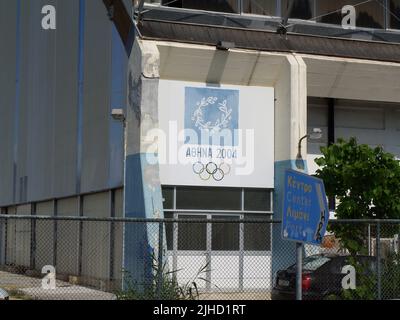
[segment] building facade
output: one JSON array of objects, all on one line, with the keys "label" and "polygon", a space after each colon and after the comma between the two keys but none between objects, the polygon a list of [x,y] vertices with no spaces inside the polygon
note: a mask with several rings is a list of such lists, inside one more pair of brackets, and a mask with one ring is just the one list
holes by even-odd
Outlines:
[{"label": "building facade", "polygon": [[[43,32],[35,21],[45,1],[17,2],[12,8],[3,0],[2,35],[10,44],[3,53],[7,62],[0,83],[5,93],[0,97],[1,117],[2,180],[0,184],[0,203],[3,213],[16,214],[101,216],[105,217],[227,219],[237,220],[251,218],[280,220],[282,211],[283,175],[286,168],[298,169],[298,141],[314,128],[322,128],[323,138],[302,144],[302,159],[305,172],[313,173],[317,168],[313,160],[320,155],[319,148],[342,138],[357,137],[361,143],[382,147],[400,157],[400,30],[400,1],[339,1],[297,0],[133,1],[76,1],[52,1],[58,12],[58,29],[52,33]],[[180,237],[177,228],[167,230],[166,253],[174,270],[195,263],[211,262],[213,271],[210,276],[213,283],[224,287],[224,270],[217,266],[228,266],[237,277],[237,282],[230,282],[231,289],[269,289],[274,273],[286,262],[281,258],[291,246],[281,240],[280,228],[272,227],[260,235],[239,225],[213,225],[209,228],[197,223],[180,232],[193,235],[189,238]],[[104,268],[84,271],[93,278],[108,278],[111,268],[130,270],[138,278],[143,277],[141,249],[144,245],[157,248],[150,230],[126,226],[124,232],[116,235],[120,244],[114,268],[104,262]],[[113,108],[124,108],[125,123],[114,121],[110,115]],[[105,248],[105,262],[111,251]],[[270,270],[267,275],[259,270]]]}]

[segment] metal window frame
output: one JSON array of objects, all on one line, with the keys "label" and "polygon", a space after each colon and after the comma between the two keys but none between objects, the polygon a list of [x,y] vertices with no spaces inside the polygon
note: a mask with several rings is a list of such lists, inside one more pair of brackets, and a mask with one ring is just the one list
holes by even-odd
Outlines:
[{"label": "metal window frame", "polygon": [[[270,192],[270,211],[253,211],[244,209],[245,189],[244,187],[240,188],[241,192],[241,210],[218,210],[188,209],[190,210],[182,209],[177,209],[177,186],[166,185],[164,186],[173,189],[173,205],[172,209],[164,209],[164,212],[173,214],[174,219],[178,219],[178,215],[207,215],[207,225],[211,225],[210,221],[213,215],[238,215],[240,220],[245,220],[245,216],[249,214],[254,215],[259,215],[272,217],[274,208],[273,205],[274,193],[274,189],[265,188],[265,190]],[[194,252],[196,251],[184,250],[177,250],[178,241],[177,234],[178,236],[179,228],[178,223],[174,222],[173,231],[174,232],[173,239],[173,251],[185,251]],[[243,245],[244,248],[244,235],[241,230],[240,234],[242,238],[239,247]],[[262,251],[255,251],[258,252],[271,252],[273,246],[271,246],[270,250]],[[241,229],[244,229],[244,226],[242,222],[239,223]]]},{"label": "metal window frame", "polygon": [[[247,13],[243,12],[243,0],[238,0],[238,9],[239,9],[237,13],[229,13],[216,11],[202,10],[190,9],[186,8],[168,7],[165,6],[160,3],[145,3],[144,7],[149,10],[157,8],[158,9],[170,10],[186,12],[195,13],[200,11],[205,13],[225,15],[239,16],[258,17],[281,18],[283,9],[282,4],[282,0],[276,0],[275,7],[275,15],[270,16],[251,13]],[[378,29],[365,27],[358,27],[357,29],[361,31],[373,31],[378,30],[394,32],[400,33],[400,29],[390,29],[390,4],[389,0],[384,0],[386,9],[382,7],[383,12],[384,24],[382,29]],[[314,20],[308,20],[293,18],[291,18],[287,21],[290,23],[296,23],[296,21],[311,23],[318,23]],[[318,0],[313,0],[313,17],[317,16],[317,4]],[[328,25],[331,26],[336,26],[334,25]]]},{"label": "metal window frame", "polygon": [[[179,223],[173,222],[173,246],[171,251],[167,249],[166,254],[168,259],[172,259],[172,266],[173,270],[178,270],[178,257],[193,256],[204,257],[207,265],[205,290],[212,291],[211,283],[212,261],[212,257],[238,257],[239,268],[238,287],[239,291],[244,291],[244,261],[247,256],[272,257],[272,223],[270,226],[270,243],[269,250],[262,250],[258,251],[250,250],[244,250],[244,225],[243,221],[247,214],[268,216],[272,217],[274,208],[273,204],[274,194],[274,189],[265,188],[270,194],[270,211],[246,211],[244,202],[245,198],[245,187],[240,188],[241,192],[241,210],[193,210],[177,209],[177,186],[166,185],[164,186],[173,189],[173,202],[172,209],[164,209],[164,212],[172,213],[174,219],[178,220],[179,216],[192,215],[199,215],[206,216],[206,250],[178,250]],[[218,215],[223,215],[237,216],[239,219],[239,250],[235,251],[216,250],[212,250],[212,217]]]},{"label": "metal window frame", "polygon": [[[162,187],[173,189],[173,204],[172,208],[164,209],[163,212],[174,213],[188,213],[199,214],[203,213],[209,214],[207,213],[214,214],[251,214],[258,215],[256,214],[264,215],[268,215],[272,216],[274,212],[274,188],[254,188],[257,189],[261,189],[270,192],[270,210],[244,210],[244,199],[245,190],[250,188],[244,188],[246,187],[238,188],[232,188],[241,190],[241,210],[220,210],[216,209],[216,210],[210,209],[212,210],[204,209],[177,209],[177,188],[182,186],[162,185]],[[191,185],[187,187],[192,187]],[[228,188],[232,189],[231,187]]]}]

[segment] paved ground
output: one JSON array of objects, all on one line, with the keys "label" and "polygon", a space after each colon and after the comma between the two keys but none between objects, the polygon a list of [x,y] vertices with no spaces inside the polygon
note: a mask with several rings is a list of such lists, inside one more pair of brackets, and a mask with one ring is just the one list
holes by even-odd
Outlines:
[{"label": "paved ground", "polygon": [[105,292],[71,284],[67,282],[57,281],[56,284],[56,289],[42,289],[42,279],[35,278],[22,275],[9,273],[0,271],[0,287],[3,288],[14,295],[18,298],[27,299],[50,300],[114,300],[116,295]]},{"label": "paved ground", "polygon": [[[12,294],[12,299],[26,299],[49,300],[115,300],[116,298],[114,294],[109,293],[80,286],[57,280],[56,285],[56,289],[52,290],[42,288],[42,279],[23,275],[0,271],[0,287]],[[221,292],[201,293],[199,298],[202,300],[271,300],[271,295],[269,292],[246,291],[242,292]]]},{"label": "paved ground", "polygon": [[271,294],[268,292],[257,292],[246,291],[242,292],[219,292],[205,293],[201,293],[199,299],[202,300],[271,300]]}]

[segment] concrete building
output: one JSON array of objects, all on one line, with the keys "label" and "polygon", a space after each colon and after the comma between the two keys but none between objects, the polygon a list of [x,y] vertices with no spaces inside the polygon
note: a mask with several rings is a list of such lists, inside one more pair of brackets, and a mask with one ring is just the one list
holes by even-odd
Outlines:
[{"label": "concrete building", "polygon": [[[241,219],[252,217],[279,220],[282,209],[283,173],[286,168],[296,168],[299,139],[316,127],[323,129],[323,138],[304,144],[302,149],[306,172],[312,173],[317,169],[313,160],[320,155],[319,148],[340,138],[357,137],[359,142],[381,146],[400,157],[400,23],[400,1],[350,1],[286,0],[168,1],[67,1],[18,1],[12,6],[0,0],[0,35],[8,45],[1,52],[4,63],[0,80],[0,140],[1,158],[0,203],[3,213],[12,214],[111,216],[150,218],[164,217],[214,219]],[[193,235],[190,239],[179,241],[179,231],[167,229],[167,252],[171,265],[177,269],[195,263],[211,262],[213,271],[209,276],[213,283],[233,289],[264,289],[270,287],[274,272],[285,262],[282,257],[291,248],[281,240],[279,227],[266,230],[264,236],[228,225],[206,228],[197,226],[181,231]],[[102,259],[93,270],[68,259],[59,265],[71,265],[65,273],[81,273],[97,279],[108,279],[111,273],[125,268],[141,279],[145,273],[140,255],[143,246],[157,247],[150,229],[126,226],[124,232],[116,233],[117,255],[110,266],[110,248],[105,245]],[[58,13],[57,30],[43,31],[40,26],[41,6],[52,2]],[[193,140],[203,130],[224,136],[209,142]],[[109,116],[113,107],[125,110],[125,126]],[[224,281],[227,270],[222,267],[228,266],[236,281]],[[96,231],[80,236],[101,237]],[[24,259],[17,264],[29,264],[28,252]],[[51,262],[53,257],[39,258]]]}]

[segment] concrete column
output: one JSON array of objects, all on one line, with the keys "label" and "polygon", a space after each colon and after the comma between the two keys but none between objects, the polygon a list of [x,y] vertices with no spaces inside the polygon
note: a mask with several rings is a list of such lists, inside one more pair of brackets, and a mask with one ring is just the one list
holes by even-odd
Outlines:
[{"label": "concrete column", "polygon": [[[284,171],[289,168],[297,170],[295,163],[296,156],[298,151],[298,142],[300,138],[307,134],[307,72],[305,63],[301,57],[294,55],[289,55],[283,65],[275,86],[275,167],[274,186],[275,184],[274,197],[274,220],[282,220],[284,181]],[[281,224],[277,224],[273,226],[272,270],[273,281],[275,281],[276,272],[287,267],[296,261],[296,249],[295,244],[281,239]],[[303,140],[302,149],[303,160],[307,158],[307,143]],[[307,171],[307,166],[305,162],[305,171]]]},{"label": "concrete column", "polygon": [[[149,140],[146,136],[149,130],[158,128],[158,99],[159,67],[160,59],[157,47],[153,42],[136,40],[129,59],[128,70],[128,104],[126,118],[125,147],[125,177],[124,211],[125,217],[146,218],[163,218],[163,206],[158,164],[151,163],[154,158],[148,151],[149,146],[153,144],[154,140]],[[152,254],[157,257],[158,237],[158,224],[130,224],[126,223],[124,230],[124,269],[129,272],[131,279],[139,284],[149,283],[152,278]]]}]

